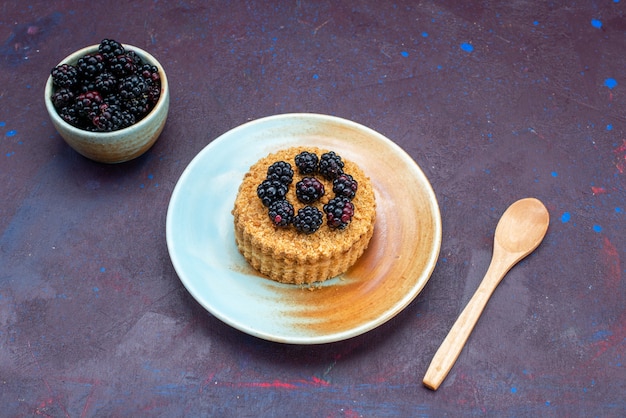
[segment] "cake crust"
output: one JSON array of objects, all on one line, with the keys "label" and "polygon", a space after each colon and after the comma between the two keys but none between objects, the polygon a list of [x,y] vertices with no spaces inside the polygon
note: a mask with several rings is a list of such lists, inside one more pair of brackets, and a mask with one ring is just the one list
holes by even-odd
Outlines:
[{"label": "cake crust", "polygon": [[[293,147],[272,153],[256,162],[245,175],[239,189],[233,209],[236,244],[244,257],[254,268],[271,279],[284,283],[307,284],[326,280],[347,271],[365,251],[373,234],[376,212],[376,205],[373,188],[369,179],[356,164],[344,158],[344,172],[351,175],[358,183],[358,189],[356,195],[352,201],[355,207],[355,213],[349,225],[343,230],[333,229],[327,226],[326,222],[313,234],[300,233],[293,227],[283,228],[274,226],[269,218],[267,209],[258,198],[256,188],[266,178],[268,166],[277,161],[288,161],[294,169],[294,180],[288,191],[286,198],[294,207],[295,213],[305,205],[296,198],[294,185],[305,176],[301,175],[295,166],[294,157],[302,151],[314,152],[319,156],[329,151],[315,147]],[[334,195],[332,188],[332,181],[316,176],[324,185],[326,193],[320,200],[312,205],[321,209]]]}]

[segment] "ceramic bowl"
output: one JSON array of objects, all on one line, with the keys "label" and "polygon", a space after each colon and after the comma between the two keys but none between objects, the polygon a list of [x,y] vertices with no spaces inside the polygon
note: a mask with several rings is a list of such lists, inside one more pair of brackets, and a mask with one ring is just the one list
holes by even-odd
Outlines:
[{"label": "ceramic bowl", "polygon": [[[45,88],[45,103],[50,118],[55,128],[64,140],[75,150],[82,155],[97,162],[108,163],[119,163],[131,160],[145,153],[155,143],[162,131],[166,121],[169,109],[169,88],[167,78],[164,70],[160,63],[151,55],[145,51],[132,45],[122,44],[127,51],[134,51],[146,63],[156,66],[159,71],[161,83],[161,91],[159,99],[152,111],[141,120],[130,127],[110,132],[93,132],[77,128],[64,121],[59,115],[51,100],[55,90],[51,75],[48,79]],[[92,45],[79,50],[71,54],[58,64],[76,64],[79,58],[87,54],[98,52],[98,45]]]}]

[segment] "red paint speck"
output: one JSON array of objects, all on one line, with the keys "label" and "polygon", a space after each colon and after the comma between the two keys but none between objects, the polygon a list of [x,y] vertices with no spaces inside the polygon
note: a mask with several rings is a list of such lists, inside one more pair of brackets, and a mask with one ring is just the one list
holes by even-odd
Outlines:
[{"label": "red paint speck", "polygon": [[626,152],[626,140],[623,140],[622,146],[621,144],[618,148],[617,148],[613,151],[617,154],[618,153],[622,153]]},{"label": "red paint speck", "polygon": [[604,194],[606,193],[606,189],[602,187],[596,187],[592,186],[592,188],[591,188],[594,195]]},{"label": "red paint speck", "polygon": [[296,389],[301,389],[309,387],[327,387],[331,385],[326,381],[314,376],[309,380],[281,381],[280,380],[253,382],[220,383],[221,386],[228,386],[242,388],[252,388],[275,389],[287,389],[291,390]]},{"label": "red paint speck", "polygon": [[343,411],[344,413],[344,417],[349,418],[356,418],[360,416],[359,413],[351,409],[348,409]]},{"label": "red paint speck", "polygon": [[298,386],[292,383],[275,380],[271,382],[254,382],[244,383],[243,386],[253,387],[266,388],[294,389],[298,387]]},{"label": "red paint speck", "polygon": [[602,249],[601,260],[607,271],[605,278],[605,287],[613,294],[619,290],[621,279],[621,265],[619,253],[616,248],[606,236],[604,240]]},{"label": "red paint speck", "polygon": [[623,140],[623,143],[613,151],[615,155],[616,153],[617,158],[616,167],[620,174],[624,174],[625,171],[626,173],[626,140]]}]

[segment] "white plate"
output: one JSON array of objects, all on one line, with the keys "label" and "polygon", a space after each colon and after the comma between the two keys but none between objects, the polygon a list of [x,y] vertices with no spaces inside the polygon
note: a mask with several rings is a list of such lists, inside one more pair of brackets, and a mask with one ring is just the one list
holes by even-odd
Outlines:
[{"label": "white plate", "polygon": [[[315,114],[284,114],[252,121],[229,131],[207,145],[191,162],[182,174],[173,192],[167,213],[166,232],[169,253],[180,280],[195,299],[215,317],[243,332],[271,341],[296,344],[315,344],[339,341],[362,334],[384,323],[401,311],[416,297],[427,282],[435,266],[441,244],[441,219],[435,195],[425,175],[409,155],[391,141],[375,131],[353,122],[335,117]],[[252,164],[272,151],[298,145],[310,145],[335,151],[343,157],[357,163],[372,180],[377,202],[377,216],[374,234],[369,247],[353,268],[343,275],[325,282],[319,289],[278,283],[261,276],[250,267],[238,251],[234,237],[232,209],[239,185]]]}]

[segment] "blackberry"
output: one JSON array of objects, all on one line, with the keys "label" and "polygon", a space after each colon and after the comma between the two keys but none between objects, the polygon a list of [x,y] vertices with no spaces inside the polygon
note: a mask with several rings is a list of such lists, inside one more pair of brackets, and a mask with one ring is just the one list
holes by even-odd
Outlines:
[{"label": "blackberry", "polygon": [[351,221],[354,214],[354,206],[350,200],[344,197],[335,197],[328,202],[327,204],[322,207],[327,217],[327,223],[330,228],[337,229],[345,229]]},{"label": "blackberry", "polygon": [[[149,105],[145,102],[142,107],[138,105],[138,101],[134,100],[127,101],[123,101],[118,94],[110,94],[103,99],[104,103],[110,106],[114,106],[119,108],[124,111],[125,115],[132,117],[133,123],[137,122],[143,118],[147,114],[149,109],[147,109]],[[132,118],[126,117],[127,121]]]},{"label": "blackberry", "polygon": [[318,168],[318,164],[319,160],[317,154],[304,151],[295,156],[295,163],[300,173],[305,175],[308,174],[313,174],[317,172]]},{"label": "blackberry", "polygon": [[53,95],[51,99],[53,104],[56,109],[61,109],[73,103],[75,95],[71,89],[67,88],[59,88]]},{"label": "blackberry", "polygon": [[80,94],[76,97],[75,106],[77,112],[80,117],[90,120],[97,114],[99,106],[101,105],[103,101],[101,95],[96,91],[89,91],[89,92]]},{"label": "blackberry", "polygon": [[268,214],[273,224],[278,227],[285,227],[292,223],[294,216],[294,209],[292,205],[288,201],[283,199],[275,201],[269,206]]},{"label": "blackberry", "polygon": [[141,58],[136,52],[132,51],[127,51],[125,54],[126,56],[130,58],[135,65],[136,68],[140,68],[143,64],[143,60]]},{"label": "blackberry", "polygon": [[75,105],[68,105],[58,110],[59,116],[65,121],[71,125],[82,129],[80,118],[76,109]]},{"label": "blackberry", "polygon": [[160,76],[157,67],[153,65],[149,64],[143,64],[138,71],[144,79],[148,80],[153,84],[160,83]]},{"label": "blackberry", "polygon": [[329,180],[333,180],[343,173],[344,164],[340,156],[333,152],[334,151],[330,151],[321,155],[319,165],[319,171],[325,178]]},{"label": "blackberry", "polygon": [[113,115],[114,113],[114,109],[111,109],[107,104],[102,104],[99,108],[98,112],[92,117],[92,123],[96,131],[109,132],[118,129],[116,121]]},{"label": "blackberry", "polygon": [[103,39],[99,45],[98,50],[103,57],[106,62],[110,62],[114,57],[124,54],[125,50],[123,46],[118,42],[114,40],[110,39]]},{"label": "blackberry", "polygon": [[125,102],[125,108],[129,113],[133,114],[136,120],[141,120],[144,116],[148,114],[150,110],[150,106],[147,95],[146,97],[142,97]]},{"label": "blackberry", "polygon": [[274,202],[278,200],[283,200],[287,194],[288,186],[278,181],[272,180],[264,180],[257,188],[257,195],[261,200],[264,206],[268,207]]},{"label": "blackberry", "polygon": [[147,97],[148,103],[150,104],[151,108],[155,106],[158,101],[160,97],[161,90],[160,85],[160,83],[153,85],[149,87]]},{"label": "blackberry", "polygon": [[123,110],[118,105],[110,105],[103,103],[99,108],[97,114],[92,118],[92,122],[97,131],[108,132],[125,128],[135,123],[135,119],[133,115],[128,112]]},{"label": "blackberry", "polygon": [[78,73],[79,77],[84,80],[93,80],[95,77],[103,72],[105,68],[104,60],[102,56],[98,53],[94,54],[88,54],[78,59],[76,66]]},{"label": "blackberry", "polygon": [[136,75],[131,75],[121,79],[118,84],[118,89],[120,98],[124,101],[135,99],[139,99],[147,93],[148,86],[142,78]]},{"label": "blackberry", "polygon": [[112,73],[108,72],[103,72],[95,77],[94,84],[94,88],[103,95],[108,95],[112,93],[117,89],[117,85],[118,81],[116,77]]},{"label": "blackberry", "polygon": [[296,229],[300,232],[307,234],[311,234],[317,231],[323,222],[323,214],[320,210],[313,206],[306,206],[300,209],[299,208],[297,215],[293,218],[293,223]]},{"label": "blackberry", "polygon": [[78,73],[77,68],[73,66],[68,64],[62,64],[57,66],[51,70],[51,74],[53,81],[54,85],[60,88],[66,88],[72,90],[76,89],[79,82],[78,77]]},{"label": "blackberry", "polygon": [[272,180],[276,180],[287,185],[291,184],[293,180],[293,171],[290,164],[284,161],[279,161],[274,163],[268,168],[267,173],[267,179]]},{"label": "blackberry", "polygon": [[353,199],[356,193],[358,187],[358,183],[350,174],[343,173],[336,178],[333,182],[333,191],[335,195],[341,197],[345,197],[351,200]]},{"label": "blackberry", "polygon": [[83,81],[79,82],[78,87],[76,93],[79,94],[86,93],[88,92],[97,90],[96,85],[94,80],[81,80]]},{"label": "blackberry", "polygon": [[306,204],[315,202],[320,199],[325,193],[324,186],[319,180],[313,177],[305,177],[296,183],[295,192],[297,197],[301,202]]},{"label": "blackberry", "polygon": [[129,55],[129,51],[127,53],[113,57],[109,62],[109,68],[112,73],[119,77],[124,77],[129,76],[135,73],[137,69],[137,65],[135,61],[134,56]]},{"label": "blackberry", "polygon": [[117,89],[116,91],[110,94],[103,97],[103,102],[109,105],[114,105],[120,107],[122,107],[123,102],[122,101],[117,93]]},{"label": "blackberry", "polygon": [[152,108],[157,102],[160,96],[161,90],[161,84],[160,75],[157,67],[149,64],[144,64],[139,71],[141,75],[148,85],[147,94],[148,102]]},{"label": "blackberry", "polygon": [[126,111],[121,111],[119,115],[117,116],[121,119],[120,122],[120,128],[118,129],[122,129],[130,126],[136,123],[137,121],[135,117],[130,113]]},{"label": "blackberry", "polygon": [[149,99],[149,90],[148,86],[143,78],[137,75],[131,75],[121,80],[118,84],[119,97],[123,105],[128,111],[134,115],[137,120],[141,119],[148,113],[151,108],[151,105]]}]

